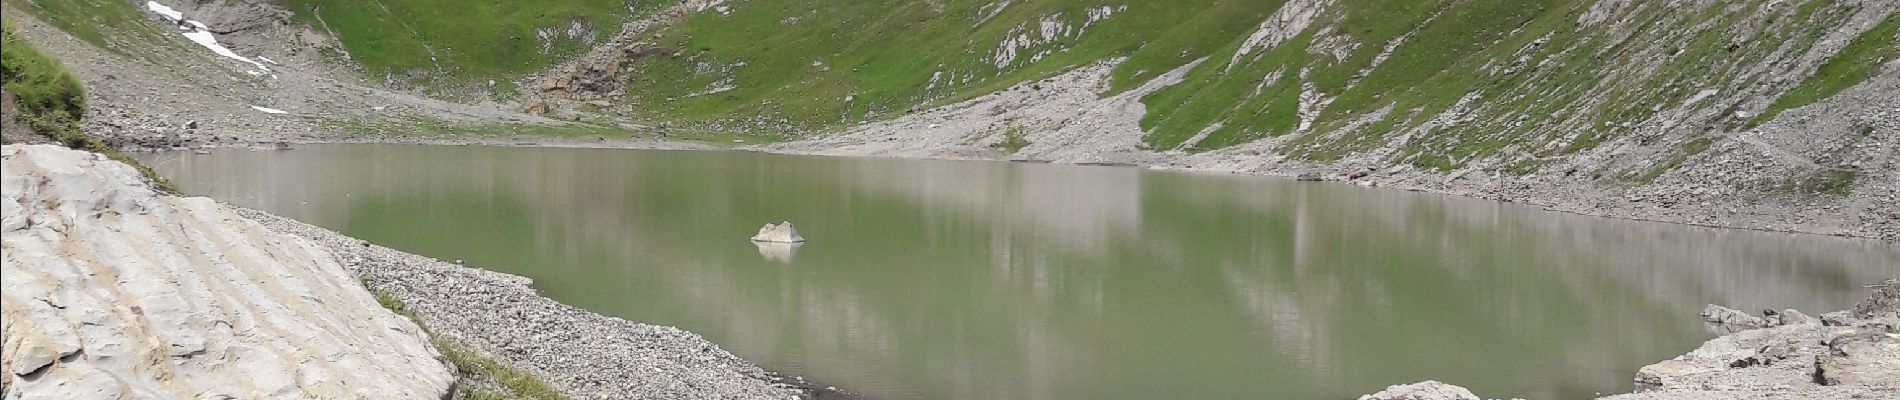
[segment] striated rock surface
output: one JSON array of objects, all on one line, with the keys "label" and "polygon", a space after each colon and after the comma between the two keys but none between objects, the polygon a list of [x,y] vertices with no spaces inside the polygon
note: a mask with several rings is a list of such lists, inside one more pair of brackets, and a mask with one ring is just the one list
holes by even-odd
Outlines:
[{"label": "striated rock surface", "polygon": [[791,222],[786,221],[776,225],[769,223],[760,228],[759,232],[749,240],[756,242],[789,243],[801,243],[806,241],[798,232]]},{"label": "striated rock surface", "polygon": [[415,324],[386,310],[326,252],[304,239],[275,233],[206,198],[181,198],[155,193],[131,167],[94,154],[46,145],[3,147],[4,173],[4,253],[0,319],[4,345],[0,368],[7,399],[224,398],[438,399],[449,395],[454,376]]}]

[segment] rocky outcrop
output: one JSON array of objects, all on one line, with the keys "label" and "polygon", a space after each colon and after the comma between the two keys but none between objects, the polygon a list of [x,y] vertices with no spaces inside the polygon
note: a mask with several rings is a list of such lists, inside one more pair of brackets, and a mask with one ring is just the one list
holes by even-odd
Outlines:
[{"label": "rocky outcrop", "polygon": [[1465,388],[1431,380],[1416,383],[1390,386],[1384,390],[1373,394],[1360,396],[1357,400],[1482,400],[1480,398]]},{"label": "rocky outcrop", "polygon": [[180,398],[325,398],[436,399],[448,396],[454,377],[417,325],[386,310],[326,252],[303,239],[275,233],[206,198],[182,198],[157,194],[132,167],[92,154],[49,145],[7,145],[0,152],[4,161],[4,260],[0,312],[5,356],[0,361],[7,399]]},{"label": "rocky outcrop", "polygon": [[749,240],[756,242],[787,243],[801,243],[807,241],[798,232],[791,222],[786,221],[776,225],[768,223],[761,227],[758,233]]}]

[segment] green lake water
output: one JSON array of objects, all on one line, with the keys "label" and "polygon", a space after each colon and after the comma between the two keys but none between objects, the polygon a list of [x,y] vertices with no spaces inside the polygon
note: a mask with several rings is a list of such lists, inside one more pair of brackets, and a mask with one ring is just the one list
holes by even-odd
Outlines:
[{"label": "green lake water", "polygon": [[[1409,192],[1248,176],[1171,173],[1124,167],[770,155],[744,152],[687,152],[461,146],[325,145],[286,151],[215,150],[209,154],[147,154],[140,157],[189,192],[283,215],[405,251],[531,277],[547,296],[600,313],[691,330],[768,369],[884,399],[1349,399],[1393,384],[1435,379],[1466,386],[1482,396],[1567,400],[1629,390],[1636,368],[1691,350],[1713,334],[1695,316],[1709,302],[1745,309],[1795,308],[1812,314],[1844,308],[1865,295],[1861,285],[1896,275],[1900,246],[1869,241],[1616,220],[1547,212],[1517,205]],[[758,245],[746,241],[763,223],[791,220],[810,241],[800,246]]]}]

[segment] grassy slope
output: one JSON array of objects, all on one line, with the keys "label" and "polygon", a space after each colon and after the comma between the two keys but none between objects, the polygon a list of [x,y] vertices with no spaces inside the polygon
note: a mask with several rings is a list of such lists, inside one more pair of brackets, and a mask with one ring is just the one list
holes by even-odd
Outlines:
[{"label": "grassy slope", "polygon": [[[1796,58],[1815,48],[1824,32],[1844,22],[1858,6],[1826,0],[1787,3],[1751,0],[1695,7],[1637,1],[1598,26],[1582,26],[1577,20],[1596,2],[1583,0],[1342,0],[1327,9],[1309,28],[1279,46],[1229,61],[1252,30],[1282,5],[1280,1],[1232,1],[1130,2],[1127,10],[1089,26],[1084,34],[1023,51],[1059,50],[1033,62],[1025,56],[998,69],[989,57],[1004,39],[1037,28],[1048,15],[1071,26],[1081,24],[1084,10],[1115,2],[1054,0],[1018,0],[985,20],[995,1],[845,3],[804,0],[759,0],[736,3],[731,14],[703,12],[664,29],[651,41],[680,51],[680,57],[649,57],[633,63],[631,99],[658,120],[691,121],[746,119],[822,128],[900,114],[912,107],[965,99],[1111,57],[1129,57],[1114,72],[1111,92],[1125,89],[1199,57],[1210,58],[1179,84],[1144,98],[1149,111],[1142,122],[1151,149],[1209,150],[1296,132],[1303,89],[1330,100],[1318,113],[1311,130],[1292,139],[1279,151],[1298,158],[1328,162],[1386,145],[1411,132],[1384,161],[1449,171],[1482,159],[1508,173],[1527,173],[1554,157],[1592,148],[1709,88],[1725,93],[1759,92],[1773,84],[1752,71],[1765,61]],[[1863,80],[1870,69],[1891,52],[1891,21],[1859,40],[1771,110],[1805,104]],[[1439,125],[1431,120],[1469,97],[1463,122]],[[1766,33],[1732,44],[1737,33],[1758,26]],[[1620,178],[1638,180],[1648,171],[1630,171]],[[1349,45],[1309,49],[1328,40]],[[931,84],[937,73],[958,79]],[[1695,153],[1700,147],[1684,145],[1680,152]]]},{"label": "grassy slope", "polygon": [[[1113,3],[1079,0],[1014,1],[997,11],[993,1],[940,1],[832,2],[812,0],[753,0],[736,3],[730,15],[713,12],[697,13],[660,31],[653,43],[681,50],[681,57],[648,57],[633,64],[632,100],[659,119],[701,121],[733,117],[783,119],[794,125],[822,127],[899,114],[917,104],[940,104],[1005,88],[1016,83],[1050,76],[1070,68],[1118,56],[1130,57],[1115,73],[1117,89],[1124,89],[1212,52],[1225,40],[1244,35],[1278,5],[1278,1],[1206,0]],[[1050,42],[1027,48],[999,69],[992,55],[1006,37],[1041,36],[1037,31],[1045,19],[1059,22],[1072,30]],[[1087,24],[1087,9],[1126,4],[1106,19]],[[699,96],[723,81],[735,86],[729,91]],[[1032,62],[1033,54],[1049,51]]]},{"label": "grassy slope", "polygon": [[[278,0],[279,4],[296,12],[299,20],[320,31],[334,32],[369,76],[390,79],[394,84],[429,88],[494,80],[500,85],[511,85],[510,81],[552,65],[564,57],[586,50],[591,42],[602,41],[619,31],[620,24],[633,13],[636,4],[643,7],[653,1],[611,0]],[[564,33],[570,23],[579,20],[592,27],[592,35],[574,39]],[[548,49],[536,31],[546,29],[557,32]]]},{"label": "grassy slope", "polygon": [[[1748,69],[1764,60],[1796,58],[1814,48],[1824,32],[1844,22],[1857,6],[1832,0],[1724,2],[1700,7],[1636,1],[1614,16],[1632,35],[1577,22],[1593,0],[1336,0],[1311,26],[1279,46],[1253,52],[1230,63],[1243,40],[1284,1],[1208,0],[1115,3],[1102,0],[974,0],[835,2],[816,0],[749,0],[730,3],[730,12],[699,11],[650,33],[643,41],[678,51],[628,63],[629,99],[647,120],[687,122],[748,121],[798,128],[831,128],[969,98],[1106,59],[1127,57],[1112,73],[1110,92],[1125,90],[1194,59],[1209,58],[1183,83],[1148,96],[1143,126],[1149,148],[1203,151],[1300,132],[1278,150],[1289,156],[1326,162],[1403,141],[1383,161],[1449,170],[1482,160],[1512,174],[1533,171],[1551,158],[1592,148],[1655,115],[1658,105],[1676,106],[1705,88],[1727,93],[1761,93],[1768,83]],[[670,6],[665,0],[555,0],[530,4],[499,0],[278,0],[314,28],[335,32],[369,75],[424,88],[511,81],[550,65],[613,33],[624,19]],[[1782,95],[1756,121],[1827,96],[1862,80],[1893,52],[1891,18],[1853,42],[1797,87]],[[96,31],[88,26],[117,25],[141,15],[117,0],[37,1],[48,20],[90,42],[112,50],[146,32]],[[1035,38],[1048,22],[1063,26],[1054,38],[1021,48],[1014,60],[998,65],[995,55],[1008,39]],[[560,30],[577,19],[593,26],[593,37],[555,40],[544,52],[537,30]],[[1326,99],[1309,131],[1298,131],[1304,90]],[[1467,119],[1439,125],[1431,119],[1458,106]],[[1765,34],[1731,43],[1738,31],[1764,25]],[[1655,171],[1626,171],[1622,178],[1640,182]],[[1089,21],[1088,14],[1114,10],[1107,19]],[[1699,150],[1685,145],[1673,159]]]},{"label": "grassy slope", "polygon": [[1900,30],[1900,15],[1894,15],[1887,18],[1874,28],[1860,35],[1797,87],[1782,96],[1759,116],[1750,121],[1752,125],[1767,121],[1782,111],[1810,104],[1838,93],[1872,76],[1881,64],[1900,55],[1900,47],[1895,44],[1896,30]]},{"label": "grassy slope", "polygon": [[0,18],[0,87],[16,97],[19,113],[16,117],[40,134],[48,136],[69,147],[100,153],[136,168],[163,192],[178,193],[172,184],[141,164],[83,132],[80,127],[80,121],[85,115],[85,86],[57,60],[37,50],[16,34],[14,23],[10,18]]},{"label": "grassy slope", "polygon": [[[1384,161],[1449,171],[1481,159],[1507,173],[1527,173],[1556,157],[1592,148],[1653,117],[1659,105],[1673,108],[1707,88],[1726,93],[1759,93],[1774,85],[1750,70],[1763,61],[1801,57],[1859,6],[1830,0],[1781,1],[1747,0],[1699,6],[1636,1],[1595,27],[1578,23],[1594,0],[1337,0],[1309,27],[1277,47],[1252,52],[1229,63],[1245,39],[1285,1],[1205,0],[1120,3],[1102,0],[969,0],[838,2],[815,0],[748,0],[729,3],[729,12],[699,11],[650,33],[643,41],[678,51],[629,62],[629,99],[647,120],[689,122],[767,122],[718,128],[743,130],[768,126],[821,129],[898,115],[915,107],[948,104],[1106,59],[1127,57],[1113,72],[1110,92],[1125,90],[1192,60],[1209,58],[1182,83],[1148,96],[1143,126],[1149,148],[1204,151],[1297,132],[1279,152],[1298,158],[1327,162],[1399,142]],[[373,76],[460,65],[445,76],[507,80],[542,68],[580,46],[562,42],[546,55],[537,50],[533,30],[587,17],[604,36],[613,22],[669,5],[663,1],[559,0],[530,8],[497,1],[445,4],[448,0],[373,0],[367,6],[343,7],[334,0],[281,0],[314,26],[334,30]],[[1860,81],[1893,52],[1891,16],[1771,106],[1763,116],[1818,100]],[[1012,38],[1040,38],[1046,20],[1065,27],[1064,33],[1021,49],[1013,62],[996,64],[997,49]],[[1327,100],[1308,131],[1300,131],[1302,95],[1306,90]],[[1468,118],[1447,125],[1431,121],[1456,106]],[[1765,34],[1732,43],[1738,32],[1758,26]],[[1639,181],[1654,171],[1626,171],[1622,178]],[[1104,20],[1087,20],[1105,7],[1116,12]],[[1686,144],[1672,160],[1701,150]]]}]

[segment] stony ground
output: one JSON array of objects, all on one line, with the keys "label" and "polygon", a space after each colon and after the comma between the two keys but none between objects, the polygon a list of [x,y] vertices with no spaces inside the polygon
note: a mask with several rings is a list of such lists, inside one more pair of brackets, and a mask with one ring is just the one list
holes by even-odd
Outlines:
[{"label": "stony ground", "polygon": [[792,399],[807,395],[805,391],[724,350],[696,334],[672,327],[651,325],[600,315],[541,296],[526,278],[459,265],[378,246],[328,230],[260,212],[245,209],[240,213],[278,232],[306,238],[329,250],[371,289],[400,299],[433,333],[465,343],[509,365],[537,374],[574,399]]},{"label": "stony ground", "polygon": [[[1816,105],[1792,110],[1758,128],[1715,142],[1708,151],[1690,158],[1647,185],[1618,184],[1569,173],[1617,152],[1618,145],[1602,145],[1604,155],[1585,154],[1560,162],[1577,164],[1576,168],[1546,168],[1547,173],[1516,176],[1484,172],[1474,168],[1447,173],[1407,167],[1383,167],[1375,160],[1346,160],[1331,164],[1316,164],[1286,158],[1271,150],[1280,143],[1268,140],[1205,153],[1145,150],[1140,147],[1140,97],[1172,83],[1183,71],[1172,72],[1145,86],[1105,98],[1100,96],[1112,65],[1102,63],[962,102],[799,141],[756,146],[759,150],[795,154],[1009,160],[1088,164],[1129,164],[1169,170],[1267,175],[1395,188],[1528,204],[1550,210],[1600,216],[1711,226],[1900,240],[1900,112],[1900,77],[1880,76]],[[1856,177],[1833,193],[1803,194],[1782,186],[1799,177],[1851,169]],[[1000,145],[1011,132],[1020,132],[1027,145],[1015,150]]]}]

